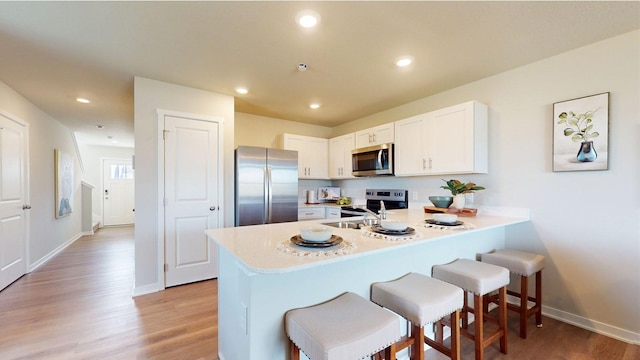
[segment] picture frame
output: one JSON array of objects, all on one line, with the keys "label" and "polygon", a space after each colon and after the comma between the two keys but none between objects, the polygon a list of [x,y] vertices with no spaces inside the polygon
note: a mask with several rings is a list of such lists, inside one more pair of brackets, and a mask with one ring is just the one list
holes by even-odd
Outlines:
[{"label": "picture frame", "polygon": [[67,216],[73,212],[73,192],[74,164],[72,156],[58,149],[54,149],[55,187],[55,218],[61,218]]},{"label": "picture frame", "polygon": [[609,126],[609,92],[553,103],[553,139],[552,162],[554,172],[608,170]]}]

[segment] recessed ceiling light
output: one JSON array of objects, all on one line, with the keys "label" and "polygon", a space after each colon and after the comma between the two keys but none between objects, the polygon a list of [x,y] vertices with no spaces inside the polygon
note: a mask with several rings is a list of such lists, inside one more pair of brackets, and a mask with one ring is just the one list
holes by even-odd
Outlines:
[{"label": "recessed ceiling light", "polygon": [[319,23],[321,18],[319,14],[312,10],[304,10],[297,13],[296,18],[296,22],[301,26],[305,28],[310,28],[314,27]]},{"label": "recessed ceiling light", "polygon": [[319,105],[321,104],[314,103],[310,104],[310,108],[313,109],[317,109],[321,106]]},{"label": "recessed ceiling light", "polygon": [[411,64],[413,64],[412,63],[414,59],[412,56],[405,56],[398,58],[396,61],[396,65],[399,67],[405,67]]},{"label": "recessed ceiling light", "polygon": [[117,144],[118,142],[118,140],[111,140],[111,143]]},{"label": "recessed ceiling light", "polygon": [[248,93],[248,89],[243,87],[238,87],[234,90],[238,93],[241,94],[246,94]]},{"label": "recessed ceiling light", "polygon": [[79,97],[75,99],[77,100],[75,101],[85,104],[91,103],[91,100],[85,99],[87,98],[82,98]]}]

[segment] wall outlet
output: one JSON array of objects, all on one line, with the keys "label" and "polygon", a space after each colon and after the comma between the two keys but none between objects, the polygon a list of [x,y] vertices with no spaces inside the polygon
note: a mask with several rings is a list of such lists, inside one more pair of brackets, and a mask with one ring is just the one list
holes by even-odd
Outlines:
[{"label": "wall outlet", "polygon": [[465,203],[473,203],[474,201],[474,193],[465,193]]},{"label": "wall outlet", "polygon": [[419,199],[418,194],[418,192],[417,191],[413,191],[412,194],[412,199],[413,201],[417,201]]}]

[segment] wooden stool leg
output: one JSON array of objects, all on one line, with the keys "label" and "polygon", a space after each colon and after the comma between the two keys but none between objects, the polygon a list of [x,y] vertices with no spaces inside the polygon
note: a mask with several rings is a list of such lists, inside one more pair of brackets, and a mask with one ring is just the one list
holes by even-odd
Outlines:
[{"label": "wooden stool leg", "polygon": [[293,341],[289,340],[291,359],[292,360],[300,360],[300,353],[299,349],[295,343]]},{"label": "wooden stool leg", "polygon": [[459,324],[460,320],[460,314],[457,310],[451,314],[451,333],[450,340],[451,352],[450,356],[451,360],[456,360],[460,359],[460,328]]},{"label": "wooden stool leg", "polygon": [[444,324],[442,320],[440,321],[438,321],[435,325],[435,334],[434,338],[436,342],[441,343],[443,343],[444,339],[443,337],[444,331]]},{"label": "wooden stool leg", "polygon": [[541,312],[542,306],[542,270],[541,270],[536,273],[536,304],[537,308],[536,315],[536,323],[538,327],[542,327],[542,316]]},{"label": "wooden stool leg", "polygon": [[504,286],[499,289],[499,327],[502,332],[500,339],[500,348],[502,353],[507,354],[507,310],[506,297],[507,293],[506,286]]},{"label": "wooden stool leg", "polygon": [[526,340],[527,336],[527,330],[528,308],[528,276],[521,276],[520,302],[519,317],[520,315],[520,337]]},{"label": "wooden stool leg", "polygon": [[484,360],[484,346],[483,338],[484,340],[483,327],[483,307],[482,303],[483,297],[479,295],[474,295],[474,328],[475,356],[476,360]]},{"label": "wooden stool leg", "polygon": [[424,360],[424,328],[416,325],[412,323],[412,330],[411,328],[412,334],[413,342],[410,349],[411,355],[411,360]]},{"label": "wooden stool leg", "polygon": [[462,328],[467,329],[468,327],[468,292],[464,291],[463,305],[462,312]]}]

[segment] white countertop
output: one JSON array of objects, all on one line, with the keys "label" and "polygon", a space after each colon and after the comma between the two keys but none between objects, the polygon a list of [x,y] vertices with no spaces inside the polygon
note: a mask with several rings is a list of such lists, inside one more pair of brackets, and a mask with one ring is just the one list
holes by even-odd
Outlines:
[{"label": "white countertop", "polygon": [[[334,222],[342,219],[329,219],[249,226],[206,230],[206,234],[215,242],[226,249],[251,271],[259,273],[274,273],[289,272],[336,262],[344,261],[369,254],[388,251],[398,247],[408,247],[426,242],[444,240],[451,237],[463,234],[468,234],[486,229],[510,225],[528,221],[527,217],[514,217],[479,215],[475,217],[458,217],[462,221],[474,228],[466,230],[456,230],[450,229],[444,230],[423,227],[424,219],[431,216],[423,213],[422,209],[390,210],[387,219],[405,221],[421,235],[420,239],[399,241],[394,241],[364,236],[363,230],[333,228],[333,234],[341,237],[355,246],[348,254],[322,257],[308,256],[298,256],[278,250],[278,246],[284,242],[289,242],[292,236],[298,235],[301,227],[322,223]],[[342,218],[343,221],[357,221],[360,217]]]}]

